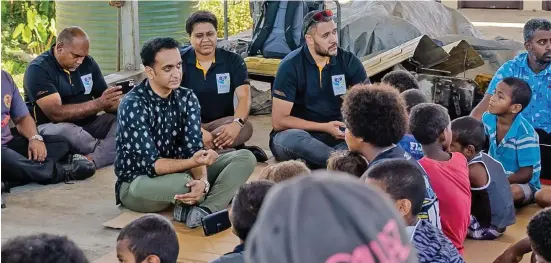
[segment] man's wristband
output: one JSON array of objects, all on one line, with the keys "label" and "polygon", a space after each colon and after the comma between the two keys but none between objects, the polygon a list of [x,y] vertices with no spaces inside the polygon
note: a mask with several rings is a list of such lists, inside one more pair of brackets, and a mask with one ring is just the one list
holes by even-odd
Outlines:
[{"label": "man's wristband", "polygon": [[233,122],[235,122],[242,128],[244,127],[245,123],[245,121],[243,119],[239,118],[234,118]]}]

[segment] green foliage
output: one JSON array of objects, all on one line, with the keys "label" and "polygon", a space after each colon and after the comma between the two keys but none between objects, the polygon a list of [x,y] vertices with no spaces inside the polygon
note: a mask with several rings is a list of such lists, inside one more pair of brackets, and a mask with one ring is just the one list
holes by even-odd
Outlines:
[{"label": "green foliage", "polygon": [[1,68],[11,74],[18,87],[22,89],[22,81],[24,72],[28,61],[24,61],[23,57],[33,56],[39,54],[48,49],[55,40],[55,1],[48,1],[44,0],[36,1],[6,1],[2,0],[0,4],[1,6],[1,42],[0,40],[2,59]]},{"label": "green foliage", "polygon": [[[228,0],[228,34],[232,35],[251,29],[253,21],[250,15],[249,2],[248,0]],[[217,33],[220,38],[224,36],[224,8],[222,0],[199,0],[199,10],[206,10],[210,11],[214,13],[218,19],[218,24],[219,22]]]},{"label": "green foliage", "polygon": [[[37,6],[25,2],[23,5],[23,9],[26,15],[26,20],[18,24],[12,34],[12,39],[20,40],[25,44],[27,44],[27,49],[32,54],[38,54],[48,49],[51,45],[56,35],[55,22],[55,18],[49,18],[45,15],[38,14]],[[48,12],[50,4],[56,2],[45,2],[38,2],[38,9],[44,11]]]}]

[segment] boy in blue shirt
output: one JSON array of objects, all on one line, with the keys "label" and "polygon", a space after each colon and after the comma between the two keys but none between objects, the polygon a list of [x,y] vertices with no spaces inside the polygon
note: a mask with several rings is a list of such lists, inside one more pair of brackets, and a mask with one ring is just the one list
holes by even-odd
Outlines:
[{"label": "boy in blue shirt", "polygon": [[[398,143],[399,146],[401,147],[413,157],[417,160],[420,160],[424,155],[421,144],[417,141],[408,129],[406,133]],[[430,102],[424,94],[423,92],[417,89],[408,89],[400,94],[400,97],[404,100],[406,104],[406,109],[409,116],[410,112],[410,109],[417,105],[422,103],[426,103]]]},{"label": "boy in blue shirt", "polygon": [[500,82],[490,100],[488,110],[488,112],[483,113],[482,120],[485,126],[485,131],[489,138],[489,155],[501,162],[508,177],[514,201],[517,206],[523,206],[534,202],[534,193],[541,188],[540,178],[541,164],[539,141],[538,136],[530,122],[520,114],[529,105],[532,95],[532,91],[526,81],[513,77],[507,77]]}]

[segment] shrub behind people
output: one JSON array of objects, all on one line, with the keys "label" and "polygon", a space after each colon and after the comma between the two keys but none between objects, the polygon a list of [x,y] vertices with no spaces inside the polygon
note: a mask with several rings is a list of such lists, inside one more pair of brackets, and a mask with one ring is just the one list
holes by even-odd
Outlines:
[{"label": "shrub behind people", "polygon": [[303,162],[294,160],[289,160],[265,167],[261,173],[260,178],[270,180],[276,182],[281,182],[288,179],[301,175],[308,175],[311,171]]},{"label": "shrub behind people", "polygon": [[254,225],[259,211],[260,210],[265,197],[270,189],[275,184],[273,181],[265,180],[259,180],[241,186],[233,200],[231,209],[230,210],[230,220],[232,224],[232,230],[235,235],[239,237],[241,243],[235,247],[233,251],[212,262],[213,263],[240,263],[244,262],[244,249],[249,233]]},{"label": "shrub behind people", "polygon": [[389,159],[381,162],[373,166],[367,171],[365,179],[367,183],[377,186],[389,194],[394,201],[396,208],[403,217],[407,225],[406,229],[411,238],[411,240],[417,251],[418,258],[420,263],[453,262],[464,262],[457,250],[448,238],[443,235],[441,231],[425,220],[419,220],[418,215],[421,211],[424,199],[425,182],[422,174],[412,163],[405,160],[393,159]]},{"label": "shrub behind people", "polygon": [[2,245],[1,254],[2,263],[72,263],[87,263],[89,262],[82,251],[75,243],[64,236],[61,236],[43,233],[34,235],[16,237],[7,241],[7,242]]},{"label": "shrub behind people", "polygon": [[162,216],[155,214],[148,214],[135,220],[123,228],[117,238],[117,256],[120,262],[137,263],[176,263],[179,251],[179,245],[174,227],[171,222]]}]

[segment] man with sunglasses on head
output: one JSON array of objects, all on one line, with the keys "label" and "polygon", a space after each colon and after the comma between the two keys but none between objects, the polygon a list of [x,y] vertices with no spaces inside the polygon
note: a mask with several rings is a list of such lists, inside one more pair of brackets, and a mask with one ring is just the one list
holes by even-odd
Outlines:
[{"label": "man with sunglasses on head", "polygon": [[348,88],[359,83],[369,82],[365,69],[359,59],[351,52],[341,49],[338,45],[338,33],[332,10],[317,10],[309,13],[304,17],[303,28],[305,44],[290,53],[281,61],[272,90],[273,101],[272,114],[272,122],[273,130],[270,135],[270,148],[277,161],[283,161],[293,159],[302,159],[312,168],[325,168],[327,160],[332,151],[347,148],[344,138],[344,126],[341,113],[342,96],[346,93]]},{"label": "man with sunglasses on head", "polygon": [[[251,137],[253,132],[253,127],[248,118],[251,105],[251,94],[246,65],[243,59],[238,54],[217,47],[217,30],[218,22],[216,16],[208,11],[198,11],[190,15],[186,22],[186,30],[190,38],[191,46],[184,48],[181,53],[183,63],[182,68],[183,74],[181,86],[193,90],[199,100],[201,108],[201,126],[203,142],[207,149],[227,151],[229,149],[245,149],[251,151],[259,162],[267,161],[267,157],[264,151],[256,146],[244,146]],[[238,100],[234,106],[234,98]]]},{"label": "man with sunglasses on head", "polygon": [[[97,169],[112,164],[115,157],[116,114],[122,93],[119,87],[109,87],[105,81],[99,66],[89,54],[90,41],[86,32],[81,28],[76,26],[63,29],[57,37],[56,42],[51,48],[30,62],[24,77],[24,84],[27,107],[38,125],[39,134],[47,136],[56,135],[68,141],[72,152],[81,154],[94,163]],[[97,115],[101,112],[105,114]]]}]

